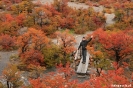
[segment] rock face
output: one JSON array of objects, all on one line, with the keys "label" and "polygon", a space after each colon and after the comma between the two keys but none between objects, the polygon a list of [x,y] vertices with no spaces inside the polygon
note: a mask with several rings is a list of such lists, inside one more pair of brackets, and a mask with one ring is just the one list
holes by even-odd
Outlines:
[{"label": "rock face", "polygon": [[110,13],[105,13],[106,21],[106,26],[109,25],[116,23],[112,20],[115,18],[115,14],[114,13],[108,14]]}]

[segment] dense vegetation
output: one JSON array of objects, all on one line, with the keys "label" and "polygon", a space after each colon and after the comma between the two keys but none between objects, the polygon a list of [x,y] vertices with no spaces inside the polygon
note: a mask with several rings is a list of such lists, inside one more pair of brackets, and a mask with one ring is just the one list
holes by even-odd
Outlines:
[{"label": "dense vegetation", "polygon": [[[9,58],[11,61],[7,67],[3,71],[1,79],[5,79],[7,84],[0,83],[0,88],[20,88],[18,87],[27,88],[88,88],[112,88],[113,84],[133,86],[132,82],[133,78],[133,30],[133,2],[130,0],[76,0],[69,0],[69,1],[87,3],[90,7],[87,9],[75,9],[68,6],[68,1],[66,0],[56,0],[51,4],[41,4],[39,0],[35,3],[32,2],[32,0],[0,0],[0,51],[5,51],[18,50],[18,54]],[[87,32],[87,31],[91,31],[94,37],[87,47],[88,50],[91,55],[90,60],[90,67],[96,68],[96,72],[94,74],[90,74],[90,79],[82,83],[71,79],[71,76],[74,75],[74,69],[70,66],[74,62],[73,58],[73,54],[76,50],[75,46],[76,42],[74,34],[83,34]],[[115,13],[115,23],[107,26],[106,21],[105,13],[112,14],[110,13]],[[56,66],[59,71],[52,73],[48,75],[42,73],[47,69],[51,68]],[[97,7],[101,5],[104,6],[104,10],[101,12],[94,12],[93,6]],[[22,72],[28,72],[27,79],[28,86],[23,79],[22,81]],[[52,41],[53,37],[57,39],[58,45]],[[89,33],[86,37],[90,37]]]}]

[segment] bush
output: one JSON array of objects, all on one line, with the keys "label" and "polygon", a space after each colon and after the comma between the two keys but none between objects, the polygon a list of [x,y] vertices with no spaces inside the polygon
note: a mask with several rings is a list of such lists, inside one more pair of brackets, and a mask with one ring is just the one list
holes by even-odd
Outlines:
[{"label": "bush", "polygon": [[16,48],[16,38],[14,37],[12,37],[6,34],[2,34],[1,36],[0,34],[0,46],[1,46],[3,50],[12,50]]},{"label": "bush", "polygon": [[84,34],[87,30],[84,28],[80,29],[82,28],[77,28],[76,30],[75,28],[75,33],[78,34]]},{"label": "bush", "polygon": [[43,49],[44,61],[45,68],[46,66],[47,68],[55,66],[55,65],[60,63],[61,59],[63,56],[62,56],[60,51],[60,47],[54,46],[56,45],[52,45],[48,47],[46,47]]}]

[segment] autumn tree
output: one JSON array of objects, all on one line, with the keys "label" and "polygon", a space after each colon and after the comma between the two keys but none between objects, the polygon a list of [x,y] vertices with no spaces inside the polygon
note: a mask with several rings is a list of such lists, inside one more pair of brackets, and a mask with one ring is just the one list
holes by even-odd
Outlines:
[{"label": "autumn tree", "polygon": [[[57,74],[53,76],[53,74],[54,74],[56,73],[52,73],[48,75],[43,77],[44,78],[32,79],[29,80],[31,84],[32,88],[38,88],[36,87],[41,88],[41,87],[43,88],[47,87],[56,88],[54,87],[61,88],[59,87],[64,88],[83,88],[81,87],[86,88],[104,88],[102,87],[108,88],[117,87],[114,85],[120,85],[126,87],[130,87],[132,86],[132,82],[130,82],[130,80],[124,75],[124,71],[123,68],[120,68],[116,70],[110,70],[106,72],[106,73],[102,71],[101,75],[98,77],[97,77],[90,75],[90,79],[85,81],[81,83],[80,84],[77,80],[73,79],[69,79],[71,78],[67,79],[62,76],[63,75]],[[67,68],[66,70],[68,70]]]},{"label": "autumn tree", "polygon": [[46,47],[47,47],[49,43],[49,40],[41,30],[37,30],[32,28],[29,28],[26,33],[25,33],[22,35],[18,37],[18,41],[17,41],[19,48],[19,52],[20,50],[19,55],[20,59],[22,62],[22,64],[26,65],[26,68],[29,68],[27,67],[31,65],[40,66],[44,61],[44,56],[42,52],[45,46]]},{"label": "autumn tree", "polygon": [[107,59],[105,54],[103,54],[105,53],[97,49],[94,49],[94,47],[87,46],[87,50],[88,49],[91,56],[90,59],[90,66],[92,66],[96,68],[97,76],[100,76],[102,71],[105,70],[106,71],[110,69],[111,69],[111,61],[108,59]]},{"label": "autumn tree", "polygon": [[58,71],[57,75],[56,73],[49,73],[48,75],[44,75],[44,76],[40,78],[40,77],[36,79],[31,79],[29,80],[31,84],[32,87],[35,88],[46,88],[44,87],[49,88],[47,87],[56,88],[54,87],[61,88],[59,87],[64,88],[70,88],[71,87],[78,88],[77,83],[78,85],[78,81],[74,80],[70,80],[70,77],[68,76],[72,76],[73,72],[72,70],[73,70],[70,66],[70,65],[68,62],[66,67],[61,66],[63,65],[58,66],[57,70],[58,69],[57,73]]},{"label": "autumn tree", "polygon": [[17,36],[18,35],[17,30],[18,32],[19,27],[16,23],[15,18],[14,19],[13,15],[4,13],[0,15],[1,19],[0,17],[0,26],[1,24],[0,33],[2,33],[7,34],[13,36]]},{"label": "autumn tree", "polygon": [[44,48],[42,47],[46,47],[47,44],[48,46],[49,40],[41,30],[37,30],[32,28],[29,28],[27,32],[22,35],[18,37],[18,41],[17,41],[20,48],[19,47],[20,53],[21,54],[29,50],[33,50],[31,49],[40,51]]},{"label": "autumn tree", "polygon": [[54,1],[53,5],[56,10],[60,12],[65,12],[63,11],[67,10],[68,6],[67,5],[68,0],[54,0]]},{"label": "autumn tree", "polygon": [[56,88],[54,87],[61,88],[59,87],[64,88],[69,88],[73,86],[73,87],[77,88],[75,86],[77,85],[74,83],[78,83],[76,82],[67,82],[61,75],[57,75],[52,77],[54,78],[52,79],[51,80],[51,76],[43,77],[45,78],[31,79],[30,81],[32,88],[49,88],[47,87]]},{"label": "autumn tree", "polygon": [[67,61],[67,58],[69,61],[70,56],[74,50],[75,50],[74,45],[76,42],[74,37],[72,36],[74,35],[69,34],[69,31],[67,30],[61,33],[62,32],[59,32],[56,33],[57,35],[59,47],[61,48],[61,51],[63,55],[63,61],[62,59],[63,63],[64,65]]},{"label": "autumn tree", "polygon": [[41,52],[37,50],[30,50],[28,51],[27,51],[22,54],[21,53],[21,58],[22,62],[23,62],[28,66],[31,64],[38,66],[39,65],[43,62],[43,56]]},{"label": "autumn tree", "polygon": [[68,28],[66,29],[70,29],[74,28],[74,23],[75,23],[73,18],[74,16],[73,12],[74,14],[74,9],[71,8],[67,5],[68,1],[69,0],[54,0],[54,3],[52,5],[56,11],[60,13],[60,15],[54,18],[57,18],[59,27],[63,29]]},{"label": "autumn tree", "polygon": [[101,44],[104,49],[104,51],[108,52],[108,55],[113,56],[111,57],[116,59],[115,60],[120,66],[120,62],[122,62],[122,60],[126,59],[126,57],[132,54],[133,49],[132,46],[133,48],[132,41],[133,43],[132,36],[128,35],[126,32],[122,31],[111,31],[113,32],[109,31],[104,31],[101,29],[97,29],[99,30],[95,31],[94,36],[95,34],[95,38],[97,38],[97,39]]},{"label": "autumn tree", "polygon": [[114,18],[115,22],[115,25],[114,23],[113,27],[124,30],[129,28],[133,26],[132,23],[132,18],[133,20],[132,14],[132,10],[131,10],[133,7],[133,2],[132,2],[129,0],[120,0],[122,1],[116,0],[110,0],[112,1],[105,0],[107,1],[103,0],[100,2],[107,2],[102,4],[104,5],[105,3],[107,6],[110,5],[109,8],[111,11],[111,7],[112,8],[115,14],[115,20]]},{"label": "autumn tree", "polygon": [[7,34],[13,36],[17,36],[18,34],[18,32],[19,26],[17,26],[15,21],[10,23],[8,22],[4,22],[1,24],[0,33]]},{"label": "autumn tree", "polygon": [[[89,15],[86,13],[86,10],[82,10],[82,9],[77,10],[77,12],[76,12],[77,14],[76,15],[79,17],[75,18],[76,20],[75,21],[77,21],[75,22],[75,27],[74,28],[75,33],[77,33],[77,34],[82,34],[85,33],[86,31],[90,29],[88,27],[87,25],[89,25],[91,27],[92,26],[91,23],[93,23],[91,17],[89,17]],[[90,9],[88,11],[90,10]],[[86,21],[87,20],[87,21]],[[89,23],[90,23],[90,24]],[[90,25],[91,25],[91,26]]]},{"label": "autumn tree", "polygon": [[77,18],[74,18],[75,23],[74,28],[75,33],[82,34],[86,32],[87,31],[93,31],[102,26],[105,24],[105,19],[102,13],[95,12],[93,8],[91,7],[87,8],[89,9],[82,9],[76,10],[76,16],[73,16]]},{"label": "autumn tree", "polygon": [[44,71],[47,69],[43,66],[41,66],[37,65],[39,66],[33,65],[29,65],[29,68],[33,69],[32,70],[32,71],[29,76],[29,78],[32,78],[37,79],[37,78],[42,76],[43,74],[44,76]]},{"label": "autumn tree", "polygon": [[60,15],[60,13],[54,9],[55,8],[51,5],[44,5],[40,7],[34,9],[30,16],[31,17],[34,24],[33,28],[34,27],[38,29],[40,29],[46,33],[46,35],[51,35],[56,31],[58,30],[59,22],[57,18],[58,15],[60,17],[59,13]]},{"label": "autumn tree", "polygon": [[58,73],[63,73],[65,75],[63,75],[66,80],[66,81],[70,81],[69,80],[72,76],[73,75],[75,74],[74,69],[72,69],[70,65],[72,64],[68,62],[67,62],[65,67],[63,67],[63,64],[59,64],[57,67]]},{"label": "autumn tree", "polygon": [[61,48],[54,44],[50,44],[49,46],[45,47],[44,47],[42,52],[44,57],[44,61],[42,65],[43,65],[47,68],[55,67],[56,65],[60,64],[60,60],[62,60],[63,56],[61,50]]},{"label": "autumn tree", "polygon": [[20,74],[19,70],[18,70],[16,65],[13,65],[11,64],[7,66],[3,71],[3,75],[6,80],[7,84],[7,88],[13,88],[11,87],[16,88],[21,87],[23,83],[21,80]]},{"label": "autumn tree", "polygon": [[132,9],[133,9],[133,2],[127,1],[123,4],[123,5],[126,13],[125,13],[127,17],[129,17]]},{"label": "autumn tree", "polygon": [[34,25],[34,20],[32,16],[30,15],[29,14],[23,22],[23,25],[26,27],[33,27]]},{"label": "autumn tree", "polygon": [[[90,85],[91,83],[90,88],[92,87],[97,88],[101,87],[100,88],[106,87],[104,88],[109,88],[116,87],[115,84],[117,85],[121,85],[122,86],[123,84],[124,87],[128,87],[126,86],[131,87],[132,84],[129,80],[124,74],[124,70],[121,68],[120,68],[116,70],[111,70],[107,71],[107,74],[103,72],[102,71],[102,75],[99,77],[94,77],[89,80]],[[128,85],[125,85],[126,84]]]},{"label": "autumn tree", "polygon": [[22,13],[18,15],[15,20],[16,20],[18,26],[23,27],[24,26],[24,22],[26,18],[26,15]]},{"label": "autumn tree", "polygon": [[9,35],[5,34],[1,34],[0,37],[0,46],[1,46],[3,50],[8,50],[15,49],[16,45],[16,37],[12,37]]},{"label": "autumn tree", "polygon": [[116,22],[121,22],[124,15],[124,11],[120,9],[117,9],[115,12],[115,18]]},{"label": "autumn tree", "polygon": [[[45,23],[45,21],[44,23],[45,19],[49,19],[48,16],[49,14],[50,16],[52,12],[51,12],[46,9],[45,10],[45,6],[44,8],[42,7],[38,8],[37,7],[34,11],[33,15],[34,19],[38,19],[33,23],[38,23],[38,25],[42,28]],[[46,22],[46,24],[47,24],[47,23]]]},{"label": "autumn tree", "polygon": [[30,83],[32,88],[46,88],[47,86],[43,83],[41,78],[37,78],[39,79],[30,79]]},{"label": "autumn tree", "polygon": [[28,14],[32,12],[32,10],[34,7],[33,3],[29,0],[25,0],[17,4],[12,5],[11,9],[12,9],[15,14],[25,13]]}]

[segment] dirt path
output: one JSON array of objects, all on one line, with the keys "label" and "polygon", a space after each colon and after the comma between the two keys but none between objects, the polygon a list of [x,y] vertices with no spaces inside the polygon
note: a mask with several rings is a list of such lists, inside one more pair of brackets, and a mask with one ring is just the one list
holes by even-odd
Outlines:
[{"label": "dirt path", "polygon": [[11,51],[7,52],[9,51],[6,52],[2,51],[4,52],[0,51],[0,58],[1,56],[0,61],[0,74],[2,74],[2,71],[10,61],[9,60],[11,55],[17,54],[17,51]]}]

